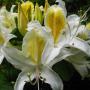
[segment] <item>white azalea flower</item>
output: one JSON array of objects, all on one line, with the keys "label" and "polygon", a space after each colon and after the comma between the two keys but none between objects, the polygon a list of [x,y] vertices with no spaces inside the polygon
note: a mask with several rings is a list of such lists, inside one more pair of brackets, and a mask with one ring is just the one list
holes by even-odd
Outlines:
[{"label": "white azalea flower", "polygon": [[9,40],[14,37],[16,36],[13,35],[9,33],[16,27],[14,17],[16,17],[16,14],[12,12],[13,8],[13,5],[11,9],[12,9],[11,12],[9,12],[7,11],[5,6],[3,6],[0,10],[0,65],[2,63],[4,56],[1,51],[2,47],[6,45]]},{"label": "white azalea flower", "polygon": [[[74,14],[69,16],[66,18],[65,12],[64,8],[61,6],[57,7],[59,6],[52,6],[48,9],[45,19],[45,26],[49,32],[50,30],[53,37],[55,46],[52,51],[46,63],[50,63],[50,67],[51,67],[56,63],[64,59],[65,59],[72,63],[76,69],[80,74],[83,78],[84,77],[87,75],[88,71],[87,66],[89,66],[89,64],[84,64],[86,63],[90,63],[88,62],[87,61],[87,60],[83,58],[85,63],[82,63],[83,62],[82,60],[81,62],[82,58],[78,58],[79,56],[78,57],[79,52],[84,53],[87,57],[90,56],[90,45],[86,42],[88,41],[84,41],[88,38],[88,33],[86,29],[85,25],[82,25],[80,24],[81,20],[79,16]],[[75,56],[77,60],[76,61],[77,63],[72,62],[72,60],[75,61],[75,57],[74,59]],[[62,4],[62,1],[58,0],[56,1],[61,1],[58,3]],[[80,61],[81,65],[78,64],[78,61]],[[69,49],[66,48],[69,47]],[[64,10],[64,12],[62,11]]]},{"label": "white azalea flower", "polygon": [[4,58],[4,56],[2,52],[1,51],[2,48],[7,45],[8,41],[12,38],[16,36],[13,35],[8,33],[6,29],[5,31],[4,28],[0,27],[0,64],[1,64]]},{"label": "white azalea flower", "polygon": [[[60,78],[49,66],[50,63],[46,64],[46,60],[47,61],[53,47],[54,46],[52,37],[51,36],[50,32],[49,32],[44,29],[43,31],[43,28],[39,23],[35,21],[36,22],[32,22],[28,24],[28,31],[24,37],[22,47],[22,51],[18,50],[13,47],[4,47],[2,51],[8,61],[12,64],[17,68],[21,70],[22,70],[22,71],[18,77],[18,78],[15,85],[14,90],[23,90],[25,83],[25,81],[30,81],[34,79],[34,78],[36,79],[36,83],[39,83],[39,79],[42,79],[40,78],[41,76],[44,80],[44,78],[46,79],[45,82],[50,84],[52,89],[55,90],[63,90],[63,84],[61,79]],[[27,76],[30,75],[30,77]]]},{"label": "white azalea flower", "polygon": [[51,6],[48,10],[45,18],[45,26],[47,30],[51,32],[54,42],[55,47],[53,49],[50,56],[48,62],[46,63],[50,62],[54,64],[51,65],[55,64],[55,61],[57,62],[56,63],[63,59],[60,59],[60,58],[56,60],[54,61],[53,62],[53,58],[55,58],[58,54],[58,56],[60,55],[62,50],[64,49],[62,48],[69,47],[76,48],[82,51],[83,52],[84,52],[88,55],[90,55],[90,47],[87,42],[82,39],[76,36],[79,34],[80,34],[80,32],[84,31],[85,27],[84,29],[84,25],[80,25],[80,17],[74,14],[69,16],[66,18],[65,14],[62,8],[63,7],[61,7],[54,5],[55,6]]},{"label": "white azalea flower", "polygon": [[0,24],[3,28],[7,29],[8,32],[11,32],[15,27],[16,29],[15,17],[17,17],[17,13],[14,13],[13,10],[15,6],[12,6],[11,8],[11,12],[7,11],[5,6],[3,6],[0,10]]}]

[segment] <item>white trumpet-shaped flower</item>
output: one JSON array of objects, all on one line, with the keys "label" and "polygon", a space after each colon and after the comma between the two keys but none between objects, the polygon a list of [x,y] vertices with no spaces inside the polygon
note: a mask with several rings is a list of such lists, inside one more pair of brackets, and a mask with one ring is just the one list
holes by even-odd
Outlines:
[{"label": "white trumpet-shaped flower", "polygon": [[4,58],[4,54],[2,52],[2,48],[7,45],[8,41],[12,38],[15,37],[15,36],[9,33],[8,33],[6,29],[2,27],[0,27],[0,64],[1,64]]},{"label": "white trumpet-shaped flower", "polygon": [[1,51],[2,47],[6,45],[7,43],[11,38],[16,37],[13,35],[9,33],[16,27],[14,17],[16,17],[16,14],[12,12],[13,8],[15,7],[13,6],[12,5],[11,12],[9,12],[5,9],[7,8],[3,6],[0,10],[0,65],[2,63],[4,56]]},{"label": "white trumpet-shaped flower", "polygon": [[11,8],[11,11],[10,12],[6,10],[6,7],[4,5],[0,10],[0,26],[1,24],[0,28],[1,26],[6,29],[7,29],[8,32],[10,32],[14,29],[16,28],[15,18],[17,17],[17,13],[14,13],[13,10],[15,6],[14,4]]},{"label": "white trumpet-shaped flower", "polygon": [[46,80],[45,81],[45,82],[50,84],[52,89],[55,90],[63,90],[63,84],[61,79],[60,78],[49,66],[50,63],[46,64],[46,60],[47,61],[50,54],[54,45],[53,42],[52,36],[51,36],[50,32],[47,31],[42,27],[41,26],[37,21],[33,22],[32,22],[28,24],[28,31],[25,35],[23,41],[22,47],[22,51],[19,50],[13,47],[4,47],[2,50],[3,53],[8,61],[12,64],[17,68],[21,70],[22,70],[22,71],[18,77],[18,78],[15,85],[14,90],[23,90],[24,86],[26,81],[32,81],[35,77],[36,83],[39,83],[39,79],[41,79],[40,77],[43,77],[41,78]]},{"label": "white trumpet-shaped flower", "polygon": [[[54,41],[54,45],[56,46],[54,46],[52,51],[46,63],[51,63],[48,65],[52,66],[56,63],[64,59],[69,57],[70,56],[71,58],[71,51],[73,56],[75,53],[75,57],[78,57],[77,52],[78,54],[81,50],[81,52],[87,54],[85,55],[90,56],[90,45],[85,41],[88,37],[85,25],[81,25],[81,18],[77,15],[74,14],[69,16],[66,19],[65,8],[63,4],[64,4],[62,1],[58,0],[56,1],[59,2],[59,6],[57,6],[55,5],[50,7],[47,12],[45,19],[45,26],[48,31],[51,31],[52,36]],[[85,72],[84,72],[81,74],[82,70],[80,73],[83,77],[84,74],[85,76]],[[68,52],[67,49],[65,48],[69,47],[73,48],[73,49],[68,49]],[[72,59],[76,60],[73,57],[72,55]],[[79,69],[79,71],[84,69],[81,69],[83,68]],[[54,61],[53,58],[56,58]],[[85,58],[86,62],[88,61]],[[76,50],[72,50],[74,49],[75,49]],[[75,68],[77,69],[76,66]],[[63,52],[63,56],[62,54]],[[63,5],[63,8],[62,6]]]}]

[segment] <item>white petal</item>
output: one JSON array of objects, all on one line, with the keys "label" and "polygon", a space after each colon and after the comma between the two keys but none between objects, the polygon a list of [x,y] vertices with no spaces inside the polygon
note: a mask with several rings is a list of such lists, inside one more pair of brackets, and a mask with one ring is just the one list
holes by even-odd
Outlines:
[{"label": "white petal", "polygon": [[74,48],[62,48],[59,52],[59,53],[54,59],[47,63],[51,68],[54,64],[55,64],[59,62],[64,59],[66,59],[66,58],[75,54],[80,51]]},{"label": "white petal", "polygon": [[47,80],[45,82],[51,85],[51,88],[54,90],[63,90],[63,83],[59,76],[57,75],[59,74],[57,74],[52,70],[50,68],[44,67],[42,69],[41,76]]},{"label": "white petal", "polygon": [[78,27],[77,35],[79,33],[86,32],[87,31],[85,25],[80,25],[79,29]]},{"label": "white petal", "polygon": [[28,22],[28,26],[27,30],[30,31],[36,28],[37,29],[41,30],[42,28],[41,24],[37,21],[33,21],[29,23]]},{"label": "white petal", "polygon": [[67,15],[67,11],[65,6],[65,2],[61,0],[56,0],[56,2],[58,2],[60,7],[64,10],[65,15]]},{"label": "white petal", "polygon": [[4,58],[4,56],[0,51],[0,64],[1,64]]},{"label": "white petal", "polygon": [[33,21],[29,23],[28,26],[27,30],[30,32],[31,31],[35,30],[35,32],[40,32],[40,34],[46,38],[48,41],[48,39],[52,39],[53,41],[53,38],[49,29],[48,31],[46,27],[42,27],[40,23],[37,21]]},{"label": "white petal", "polygon": [[11,48],[4,47],[3,46],[2,51],[8,62],[9,62],[17,68],[22,70],[27,71],[34,68],[34,66],[30,59],[29,57],[29,59],[25,57],[22,53],[23,52],[21,52],[18,50],[14,48],[10,47]]},{"label": "white petal", "polygon": [[15,38],[16,38],[16,36],[12,34],[6,34],[5,32],[4,37],[5,41],[4,46],[6,46],[10,39]]},{"label": "white petal", "polygon": [[[69,39],[64,38],[66,37],[62,37],[61,36],[62,40],[60,38],[60,41],[57,45],[53,47],[51,52],[50,53],[49,57],[47,59],[46,64],[47,64],[53,61],[55,58],[56,57],[61,53],[61,49],[65,47],[67,44]],[[60,60],[61,60],[61,59],[60,58]],[[57,61],[56,60],[56,62],[57,62]]]},{"label": "white petal", "polygon": [[[80,17],[78,15],[74,14],[71,15],[67,17],[68,23],[71,29],[78,26],[79,25]],[[72,29],[72,31],[73,31],[73,30]]]},{"label": "white petal", "polygon": [[90,45],[86,42],[85,41],[78,38],[74,38],[70,41],[69,45],[72,47],[79,49],[88,55],[90,55]]},{"label": "white petal", "polygon": [[74,14],[69,16],[68,15],[67,19],[69,27],[70,33],[72,34],[70,34],[72,37],[75,36],[76,33],[78,29],[80,21],[80,17]]},{"label": "white petal", "polygon": [[79,53],[78,51],[78,53],[67,58],[66,60],[70,62],[71,64],[72,62],[72,64],[75,68],[80,74],[82,77],[83,78],[88,74],[88,70],[87,66],[89,62],[89,61],[86,60],[86,56],[88,56],[86,54],[80,51]]},{"label": "white petal", "polygon": [[88,74],[88,70],[86,65],[83,65],[73,64],[75,68],[79,73],[82,77],[83,78],[85,78]]},{"label": "white petal", "polygon": [[71,56],[66,59],[68,61],[71,63],[80,64],[78,65],[88,64],[89,63],[86,59],[87,55],[81,51],[79,50],[76,54]]},{"label": "white petal", "polygon": [[[29,32],[28,31],[23,40],[23,42],[22,49],[26,56],[29,57],[31,54],[34,59],[34,60],[42,61],[39,63],[45,63],[47,59],[47,58],[50,54],[51,50],[54,46],[53,38],[52,37],[51,33],[46,30],[46,28],[41,26],[40,23],[39,23],[35,21],[36,22],[32,22],[28,24],[28,28]],[[38,36],[42,41],[43,42],[41,43],[38,42],[42,42],[41,41],[37,41],[40,39],[35,38]],[[31,48],[30,50],[30,47],[35,48],[32,50]],[[38,60],[37,56],[38,58],[39,56],[40,60]],[[38,52],[41,51],[42,50],[42,52]],[[32,40],[33,38],[33,42]],[[44,44],[42,43],[44,42]],[[31,53],[30,51],[31,50]]]},{"label": "white petal", "polygon": [[12,6],[10,10],[11,13],[13,13],[16,6],[17,5],[12,5]]},{"label": "white petal", "polygon": [[50,40],[48,40],[45,46],[42,56],[41,60],[42,64],[45,64],[47,61],[53,49],[54,45],[53,41],[52,40],[51,38]]},{"label": "white petal", "polygon": [[61,47],[56,47],[51,50],[53,51],[51,51],[49,56],[46,61],[46,64],[50,63],[55,57],[59,54]]},{"label": "white petal", "polygon": [[[3,20],[4,16],[0,16],[0,20],[1,21]],[[2,23],[0,22],[0,24]]]},{"label": "white petal", "polygon": [[29,81],[29,79],[27,73],[21,72],[18,77],[15,84],[14,89],[15,90],[23,90],[25,83]]}]

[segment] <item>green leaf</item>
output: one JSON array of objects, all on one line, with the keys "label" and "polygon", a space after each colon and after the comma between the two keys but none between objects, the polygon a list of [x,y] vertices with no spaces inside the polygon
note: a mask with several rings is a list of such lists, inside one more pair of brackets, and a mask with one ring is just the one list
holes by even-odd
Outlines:
[{"label": "green leaf", "polygon": [[19,71],[17,70],[13,67],[11,66],[13,65],[9,64],[4,58],[4,62],[0,65],[0,90],[13,90],[14,84],[18,75]]},{"label": "green leaf", "polygon": [[9,82],[8,82],[6,77],[5,77],[4,73],[0,72],[0,90],[13,90],[13,85]]}]

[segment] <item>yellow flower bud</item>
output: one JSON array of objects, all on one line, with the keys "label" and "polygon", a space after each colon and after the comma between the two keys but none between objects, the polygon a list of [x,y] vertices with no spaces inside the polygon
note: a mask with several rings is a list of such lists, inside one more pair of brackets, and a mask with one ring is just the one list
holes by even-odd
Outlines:
[{"label": "yellow flower bud", "polygon": [[50,28],[51,31],[54,39],[54,43],[57,43],[59,39],[59,37],[61,33],[65,27],[66,23],[66,19],[63,11],[62,8],[59,7],[55,5],[51,7],[50,7],[47,12],[45,19],[45,25]]},{"label": "yellow flower bud", "polygon": [[41,10],[38,4],[36,2],[35,11],[35,20],[38,20],[42,25],[43,21],[43,15]]},{"label": "yellow flower bud", "polygon": [[90,30],[90,23],[87,23],[86,25],[86,29],[89,30]]},{"label": "yellow flower bud", "polygon": [[19,3],[18,8],[18,24],[19,32],[23,35],[25,35],[27,26],[27,23],[32,20],[33,16],[33,14],[34,6],[32,2],[28,1],[26,2],[21,4],[21,6]]},{"label": "yellow flower bud", "polygon": [[48,9],[50,5],[49,6],[48,0],[45,0],[45,5],[44,12],[44,16],[46,14],[47,10]]}]

